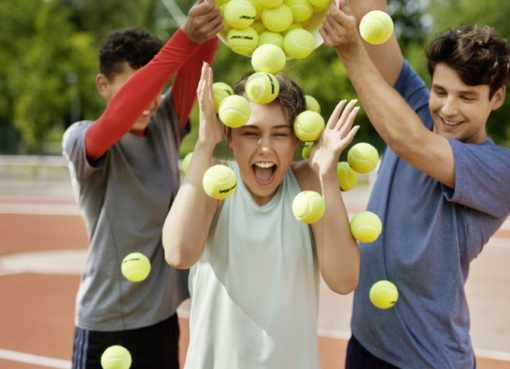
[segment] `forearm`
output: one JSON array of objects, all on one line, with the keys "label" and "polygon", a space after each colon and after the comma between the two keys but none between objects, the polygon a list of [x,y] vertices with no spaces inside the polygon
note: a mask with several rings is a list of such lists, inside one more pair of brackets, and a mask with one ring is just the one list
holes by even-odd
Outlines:
[{"label": "forearm", "polygon": [[210,148],[204,146],[196,145],[189,168],[169,212],[164,225],[162,238],[167,262],[171,265],[178,268],[188,268],[195,264],[202,255],[209,232],[214,214],[218,206],[218,201],[207,196],[202,187],[202,179],[205,172],[210,166],[212,161],[212,155],[214,147]]},{"label": "forearm", "polygon": [[331,179],[325,179],[321,180],[322,193],[326,203],[326,210],[322,220],[314,225],[315,229],[314,235],[316,243],[319,266],[323,279],[330,288],[337,293],[346,294],[350,292],[357,286],[359,273],[360,258],[358,246],[350,231],[348,215],[342,197],[341,192],[338,186],[338,181],[336,177]]}]

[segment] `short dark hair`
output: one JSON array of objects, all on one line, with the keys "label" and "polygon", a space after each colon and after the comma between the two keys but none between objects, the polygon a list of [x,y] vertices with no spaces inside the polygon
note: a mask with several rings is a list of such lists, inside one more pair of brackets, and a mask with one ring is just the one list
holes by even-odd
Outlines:
[{"label": "short dark hair", "polygon": [[[283,73],[277,73],[275,76],[279,82],[280,88],[279,93],[275,101],[279,103],[282,108],[285,115],[292,124],[297,115],[306,109],[306,101],[302,90],[296,82]],[[234,89],[235,94],[241,95],[245,95],[245,86],[248,78],[255,72],[251,71],[244,74],[240,80],[235,84]]]},{"label": "short dark hair", "polygon": [[495,29],[489,26],[462,25],[444,33],[431,42],[426,52],[428,60],[428,71],[431,77],[437,64],[444,63],[455,70],[464,83],[471,86],[480,85],[490,85],[490,98],[501,87],[507,85],[510,80],[510,46],[507,41],[498,34]]},{"label": "short dark hair", "polygon": [[162,41],[145,30],[137,28],[130,28],[114,31],[110,33],[100,49],[99,56],[100,72],[110,79],[122,71],[122,65],[125,61],[134,69],[138,69],[146,64],[156,55],[163,45]]}]

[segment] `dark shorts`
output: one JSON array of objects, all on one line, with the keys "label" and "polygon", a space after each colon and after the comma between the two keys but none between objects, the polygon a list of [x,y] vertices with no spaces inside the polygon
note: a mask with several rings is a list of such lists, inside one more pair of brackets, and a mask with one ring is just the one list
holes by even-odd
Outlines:
[{"label": "dark shorts", "polygon": [[356,340],[352,335],[348,343],[345,369],[398,369],[398,368],[376,357],[369,352]]},{"label": "dark shorts", "polygon": [[178,351],[179,330],[177,314],[175,314],[169,318],[152,326],[131,330],[108,332],[91,331],[86,329],[76,328],[75,332],[72,365],[72,369],[102,369],[100,362],[101,356],[105,349],[112,345],[122,345],[131,353],[132,359],[132,365],[129,369],[147,369],[151,368],[166,369],[179,369]]}]

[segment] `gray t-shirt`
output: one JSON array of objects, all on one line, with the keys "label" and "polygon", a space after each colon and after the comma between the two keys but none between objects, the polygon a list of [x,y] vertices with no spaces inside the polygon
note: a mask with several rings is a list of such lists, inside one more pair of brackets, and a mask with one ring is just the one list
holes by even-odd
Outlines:
[{"label": "gray t-shirt", "polygon": [[[177,306],[189,296],[187,288],[187,271],[179,271],[169,267],[165,260],[161,239],[162,227],[170,206],[179,187],[178,152],[179,145],[186,132],[179,122],[168,93],[164,97],[160,107],[153,116],[143,136],[127,133],[109,149],[107,153],[95,163],[90,163],[86,158],[84,142],[87,130],[93,122],[83,121],[75,123],[68,128],[63,137],[63,155],[67,158],[75,196],[80,208],[88,231],[89,241],[88,255],[77,297],[76,326],[97,331],[117,331],[149,326],[164,320],[175,313]],[[151,273],[145,281],[138,283],[129,282],[121,273],[121,260],[130,252],[141,252],[151,260]]]},{"label": "gray t-shirt", "polygon": [[[486,243],[510,213],[510,150],[494,144],[491,140],[479,145],[468,144],[450,138],[455,164],[455,189],[450,189],[429,176],[417,170],[396,156],[390,148],[386,148],[367,209],[379,214],[383,224],[382,234],[375,243],[361,245],[361,272],[359,285],[355,293],[351,326],[353,334],[367,350],[381,359],[401,368],[410,369],[475,368],[474,357],[469,333],[470,321],[464,287],[469,271],[469,263],[479,254]],[[433,129],[428,106],[429,92],[423,82],[406,62],[395,87],[417,113],[428,128]],[[369,300],[369,290],[373,283],[383,279],[391,280],[399,290],[399,300],[393,308],[379,311]]]}]

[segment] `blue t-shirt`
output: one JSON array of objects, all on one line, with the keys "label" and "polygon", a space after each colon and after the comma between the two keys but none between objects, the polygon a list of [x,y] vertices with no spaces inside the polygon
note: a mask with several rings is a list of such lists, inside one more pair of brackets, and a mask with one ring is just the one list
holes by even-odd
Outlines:
[{"label": "blue t-shirt", "polygon": [[[351,326],[353,334],[367,350],[381,359],[401,368],[410,369],[475,368],[475,361],[469,333],[470,321],[464,287],[469,271],[469,264],[481,251],[483,247],[510,213],[510,150],[496,145],[490,139],[482,144],[466,144],[454,139],[448,139],[453,151],[455,166],[455,189],[448,188],[433,178],[417,170],[401,159],[388,147],[385,151],[367,209],[379,215],[383,224],[382,235],[372,244],[361,244],[361,272],[359,285],[355,293]],[[418,114],[427,128],[433,129],[428,104],[429,92],[422,80],[405,62],[395,88]],[[386,310],[376,309],[369,300],[369,288],[379,280],[391,280],[399,289],[399,300],[393,308]]]}]

